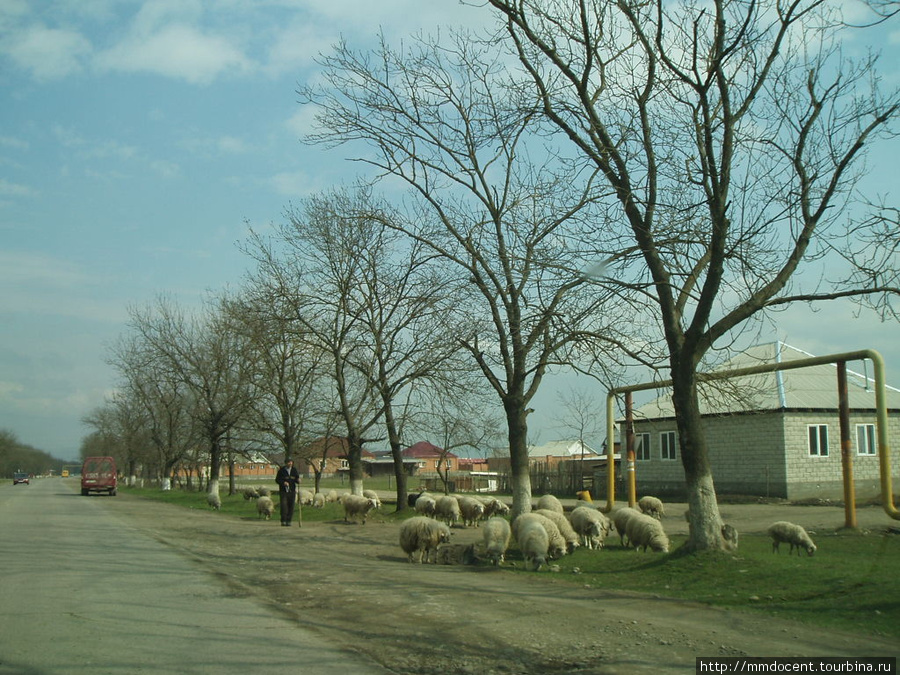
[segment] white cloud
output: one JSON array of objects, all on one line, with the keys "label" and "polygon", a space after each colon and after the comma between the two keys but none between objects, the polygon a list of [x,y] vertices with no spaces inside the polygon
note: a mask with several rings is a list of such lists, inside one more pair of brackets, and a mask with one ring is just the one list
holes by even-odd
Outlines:
[{"label": "white cloud", "polygon": [[0,195],[16,197],[25,197],[32,196],[36,193],[32,189],[26,186],[10,182],[0,178]]},{"label": "white cloud", "polygon": [[310,194],[316,190],[316,181],[306,172],[301,170],[293,172],[281,172],[271,177],[270,184],[276,193],[296,198],[305,196]]},{"label": "white cloud", "polygon": [[224,73],[245,71],[252,65],[240,50],[223,37],[204,33],[188,25],[174,24],[163,28],[151,34],[132,34],[114,47],[100,55],[96,61],[101,69],[122,72],[143,72],[184,80],[192,84],[208,84]]},{"label": "white cloud", "polygon": [[40,81],[57,80],[81,71],[85,60],[90,56],[92,49],[90,42],[78,32],[66,29],[48,28],[42,25],[34,25],[24,30],[17,30],[15,36],[0,43],[0,47],[20,68],[30,71],[34,77]]},{"label": "white cloud", "polygon": [[289,130],[293,134],[298,138],[302,138],[315,131],[315,116],[318,109],[312,105],[303,105],[298,107],[297,111],[286,121],[285,125]]}]

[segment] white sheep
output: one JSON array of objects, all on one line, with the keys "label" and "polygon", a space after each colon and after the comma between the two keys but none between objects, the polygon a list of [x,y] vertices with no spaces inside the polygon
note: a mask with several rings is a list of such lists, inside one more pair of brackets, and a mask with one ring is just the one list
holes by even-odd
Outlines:
[{"label": "white sheep", "polygon": [[660,522],[653,517],[643,514],[637,514],[628,518],[626,525],[626,535],[631,545],[646,552],[648,546],[652,551],[661,552],[669,552],[669,540]]},{"label": "white sheep", "polygon": [[727,551],[737,551],[739,535],[737,530],[732,526],[728,524],[723,524],[721,530],[723,538],[724,549]]},{"label": "white sheep", "polygon": [[626,529],[627,521],[632,517],[636,515],[640,515],[640,512],[635,509],[628,507],[622,507],[611,512],[610,517],[620,537],[620,542],[623,546],[627,546],[626,539],[627,538]]},{"label": "white sheep", "polygon": [[326,501],[326,497],[324,493],[320,492],[315,492],[312,497],[311,505],[315,508],[324,508]]},{"label": "white sheep", "polygon": [[509,545],[511,534],[511,529],[509,523],[505,518],[498,516],[493,516],[487,520],[483,529],[482,533],[484,548],[484,555],[491,561],[493,565],[497,566],[504,562],[505,553]]},{"label": "white sheep", "polygon": [[221,509],[221,500],[220,495],[216,492],[211,492],[207,494],[207,504],[212,508],[217,511]]},{"label": "white sheep", "polygon": [[343,497],[344,517],[344,521],[347,522],[359,518],[362,524],[365,525],[369,511],[377,507],[375,500],[363,496],[351,494],[348,494]]},{"label": "white sheep", "polygon": [[257,491],[254,487],[245,487],[242,492],[243,498],[248,501],[251,499],[256,499],[260,496]]},{"label": "white sheep", "polygon": [[494,497],[486,497],[481,500],[485,507],[484,520],[494,516],[505,516],[509,514],[510,509],[508,505]]},{"label": "white sheep", "polygon": [[779,552],[780,543],[790,543],[790,549],[789,554],[792,554],[796,547],[799,556],[801,549],[806,550],[807,554],[811,557],[818,549],[804,528],[796,524],[785,521],[779,521],[772,524],[767,531],[773,541],[773,552]]},{"label": "white sheep", "polygon": [[400,528],[399,538],[400,546],[407,555],[410,563],[416,562],[415,555],[418,551],[418,563],[429,562],[429,558],[434,557],[433,563],[437,561],[436,551],[439,545],[450,541],[450,530],[447,525],[425,516],[415,516],[403,522]]},{"label": "white sheep", "polygon": [[638,501],[638,505],[642,513],[659,519],[664,515],[665,515],[663,502],[656,497],[650,496],[643,496]]},{"label": "white sheep", "polygon": [[545,516],[555,524],[566,543],[567,552],[571,554],[577,548],[581,545],[580,537],[573,528],[567,517],[563,514],[552,510],[544,509],[537,509],[534,513]]},{"label": "white sheep", "polygon": [[455,496],[441,495],[436,501],[434,517],[445,522],[450,526],[459,521],[461,517],[461,513],[458,500]]},{"label": "white sheep", "polygon": [[569,515],[570,522],[574,531],[581,536],[583,545],[590,549],[599,549],[603,547],[605,539],[611,528],[611,524],[608,518],[597,509],[585,506],[577,506]]},{"label": "white sheep", "polygon": [[330,489],[326,494],[326,502],[330,503],[334,503],[339,501],[338,492],[334,489]]},{"label": "white sheep", "polygon": [[462,521],[465,526],[473,525],[477,526],[479,520],[483,517],[485,509],[484,504],[479,500],[473,497],[467,496],[461,496],[458,499]]},{"label": "white sheep", "polygon": [[300,505],[307,505],[311,506],[314,500],[315,494],[312,490],[304,489],[302,488],[298,490],[298,498]]},{"label": "white sheep", "polygon": [[432,517],[435,515],[436,501],[431,495],[423,494],[418,497],[415,503],[415,508],[416,512],[424,516],[428,516]]},{"label": "white sheep", "polygon": [[376,504],[375,508],[380,508],[382,503],[377,493],[373,490],[369,489],[365,489],[363,492],[363,496],[374,500]]},{"label": "white sheep", "polygon": [[521,552],[524,558],[526,569],[533,568],[536,572],[547,563],[549,546],[549,537],[545,528],[538,522],[534,520],[527,520],[522,523],[516,534],[516,538]]},{"label": "white sheep", "polygon": [[567,543],[554,522],[545,516],[537,513],[524,513],[517,517],[513,522],[511,527],[514,535],[517,541],[521,541],[520,536],[520,531],[525,524],[532,521],[540,524],[547,532],[549,545],[548,552],[550,557],[554,559],[558,558],[566,554],[567,550]]},{"label": "white sheep", "polygon": [[265,520],[269,520],[274,511],[274,503],[270,496],[260,496],[257,500],[257,507],[258,517],[264,516]]},{"label": "white sheep", "polygon": [[271,491],[269,488],[260,486],[262,487],[257,487],[257,492],[260,497],[265,496],[271,496]]},{"label": "white sheep", "polygon": [[550,510],[562,514],[564,513],[564,509],[558,498],[551,494],[546,494],[541,496],[537,504],[537,510]]}]

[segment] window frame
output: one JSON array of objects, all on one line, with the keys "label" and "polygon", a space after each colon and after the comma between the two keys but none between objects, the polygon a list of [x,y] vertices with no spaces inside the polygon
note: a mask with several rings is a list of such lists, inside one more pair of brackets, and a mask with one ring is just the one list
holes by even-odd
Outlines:
[{"label": "window frame", "polygon": [[[676,461],[678,458],[677,431],[664,431],[659,433],[660,445],[660,459],[663,461]],[[667,452],[671,452],[671,456],[667,456]],[[667,441],[663,439],[671,439]]]},{"label": "window frame", "polygon": [[[635,433],[635,461],[651,461],[651,432],[641,432],[639,433]],[[644,444],[643,440],[646,440],[646,444]]]},{"label": "window frame", "polygon": [[[867,457],[876,456],[878,451],[876,429],[874,423],[855,424],[855,436],[858,456]],[[870,451],[863,452],[864,449],[860,443],[860,432],[864,430],[866,438],[865,449]]]},{"label": "window frame", "polygon": [[[829,441],[828,424],[824,423],[807,424],[807,447],[808,457],[814,458],[817,457],[827,457],[830,455],[829,446]],[[824,448],[823,445],[823,433],[824,435]],[[812,435],[815,429],[815,436]]]}]

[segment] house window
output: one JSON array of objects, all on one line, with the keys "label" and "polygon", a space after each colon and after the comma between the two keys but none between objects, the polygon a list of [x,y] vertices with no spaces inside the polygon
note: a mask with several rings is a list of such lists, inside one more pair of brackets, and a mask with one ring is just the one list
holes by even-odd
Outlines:
[{"label": "house window", "polygon": [[635,459],[638,461],[646,461],[650,460],[650,433],[639,433],[635,435],[634,447],[635,453]]},{"label": "house window", "polygon": [[819,456],[823,457],[828,456],[828,426],[823,424],[821,425],[808,425],[808,438],[809,456]]},{"label": "house window", "polygon": [[674,460],[677,458],[676,443],[676,432],[672,431],[662,432],[660,435],[661,459],[664,460]]},{"label": "house window", "polygon": [[349,463],[348,459],[341,459],[340,462],[340,469],[343,470],[349,470]]},{"label": "house window", "polygon": [[438,470],[440,469],[440,459],[436,459],[438,460],[434,460],[435,469]]},{"label": "house window", "polygon": [[857,449],[858,455],[871,456],[876,455],[875,424],[858,424],[856,427]]}]

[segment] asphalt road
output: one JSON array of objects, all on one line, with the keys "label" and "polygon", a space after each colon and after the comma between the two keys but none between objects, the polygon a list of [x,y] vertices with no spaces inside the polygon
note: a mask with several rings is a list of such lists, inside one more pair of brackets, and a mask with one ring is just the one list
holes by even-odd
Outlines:
[{"label": "asphalt road", "polygon": [[0,675],[157,674],[199,675],[328,673],[379,674],[387,672],[364,657],[323,641],[279,614],[275,608],[246,597],[222,580],[200,569],[195,563],[136,530],[116,515],[117,497],[97,496],[83,497],[58,478],[46,478],[15,486],[5,479],[0,487]]}]

